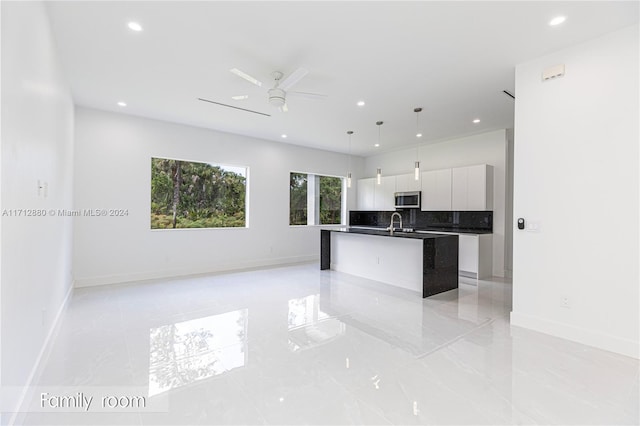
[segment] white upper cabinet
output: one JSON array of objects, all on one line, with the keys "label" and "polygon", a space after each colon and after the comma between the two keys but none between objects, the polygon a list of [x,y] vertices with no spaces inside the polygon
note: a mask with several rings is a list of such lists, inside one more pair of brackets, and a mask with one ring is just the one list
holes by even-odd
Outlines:
[{"label": "white upper cabinet", "polygon": [[493,170],[492,166],[486,165],[473,165],[475,166],[461,167],[452,169],[451,210],[458,211],[481,211],[493,209]]},{"label": "white upper cabinet", "polygon": [[357,210],[375,210],[374,201],[375,194],[375,190],[376,178],[366,178],[362,179],[357,179]]},{"label": "white upper cabinet", "polygon": [[378,186],[376,178],[370,178],[358,179],[357,184],[357,210],[363,210],[377,211],[384,210],[395,210],[395,201],[394,194],[396,191],[396,176],[385,176],[381,178],[381,182]]},{"label": "white upper cabinet", "polygon": [[448,211],[452,210],[452,169],[427,171],[422,173],[422,201],[421,210],[426,211]]},{"label": "white upper cabinet", "polygon": [[378,186],[377,181],[374,185],[375,189],[374,204],[374,210],[386,210],[388,211],[395,210],[395,201],[394,194],[396,191],[396,176],[383,176],[379,185]]},{"label": "white upper cabinet", "polygon": [[421,173],[421,179],[416,181],[413,173],[381,177],[381,184],[377,184],[376,178],[358,179],[357,184],[357,210],[383,210],[388,211],[395,210],[394,192],[421,191],[421,211],[482,211],[493,210],[493,167],[485,164],[471,166],[427,171]]},{"label": "white upper cabinet", "polygon": [[414,172],[409,174],[396,175],[396,192],[400,192],[421,191],[421,180],[416,180]]}]

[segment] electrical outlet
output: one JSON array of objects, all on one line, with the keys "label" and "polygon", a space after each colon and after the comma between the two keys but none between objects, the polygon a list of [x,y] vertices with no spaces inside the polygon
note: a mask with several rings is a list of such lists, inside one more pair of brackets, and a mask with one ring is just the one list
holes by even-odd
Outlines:
[{"label": "electrical outlet", "polygon": [[562,296],[560,300],[560,306],[564,308],[570,308],[570,300],[568,296]]}]

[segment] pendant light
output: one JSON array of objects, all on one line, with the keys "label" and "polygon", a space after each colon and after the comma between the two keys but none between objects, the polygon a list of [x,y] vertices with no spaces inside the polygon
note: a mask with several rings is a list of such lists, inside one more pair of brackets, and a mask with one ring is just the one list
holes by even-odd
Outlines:
[{"label": "pendant light", "polygon": [[[381,184],[381,168],[377,168],[376,178],[378,186],[379,185]],[[381,140],[380,132],[381,126],[383,123],[383,121],[377,121],[376,124],[377,125],[379,130],[378,139],[378,146],[380,146],[380,138]]]},{"label": "pendant light", "polygon": [[[416,160],[414,166],[414,177],[416,181],[420,179],[420,172],[419,149],[419,143],[417,143],[416,148]],[[422,135],[420,130],[419,119],[419,115],[422,110],[422,107],[418,107],[413,110],[416,114],[416,137],[421,139]]]},{"label": "pendant light", "polygon": [[348,137],[349,135],[348,156],[348,163],[347,184],[347,188],[351,188],[352,183],[351,162],[351,137],[354,132],[352,131],[347,131]]}]

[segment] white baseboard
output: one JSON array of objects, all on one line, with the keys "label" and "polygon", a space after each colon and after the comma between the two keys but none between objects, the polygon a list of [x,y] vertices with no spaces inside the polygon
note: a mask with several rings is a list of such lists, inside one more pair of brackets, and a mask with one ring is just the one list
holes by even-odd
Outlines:
[{"label": "white baseboard", "polygon": [[61,318],[67,307],[74,289],[74,283],[72,282],[53,320],[52,324],[42,345],[39,353],[23,388],[17,400],[16,409],[9,421],[7,425],[22,424],[27,412],[22,410],[23,404],[31,400],[30,389],[34,388],[34,384],[43,372],[44,366],[52,348],[52,344],[60,328]]},{"label": "white baseboard", "polygon": [[126,283],[140,281],[181,277],[229,272],[265,267],[282,266],[286,265],[310,262],[319,260],[318,255],[307,255],[305,256],[297,256],[263,259],[209,266],[198,268],[187,268],[165,269],[135,273],[116,274],[81,278],[76,278],[75,284],[76,288]]},{"label": "white baseboard", "polygon": [[511,325],[529,329],[601,349],[631,357],[636,359],[640,359],[640,342],[608,335],[567,324],[548,320],[537,317],[515,312],[511,312]]}]

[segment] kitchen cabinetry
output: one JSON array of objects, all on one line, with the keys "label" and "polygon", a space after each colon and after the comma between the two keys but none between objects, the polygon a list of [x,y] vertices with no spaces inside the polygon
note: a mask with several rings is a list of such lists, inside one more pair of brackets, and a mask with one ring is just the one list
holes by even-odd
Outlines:
[{"label": "kitchen cabinetry", "polygon": [[402,192],[421,191],[421,180],[416,180],[414,172],[409,174],[396,175],[396,192]]},{"label": "kitchen cabinetry", "polygon": [[469,166],[421,172],[421,179],[416,181],[413,173],[382,177],[380,186],[376,183],[376,178],[358,179],[357,184],[357,210],[394,210],[394,192],[421,191],[421,211],[482,211],[493,210],[493,167],[485,164]]},{"label": "kitchen cabinetry", "polygon": [[396,176],[385,176],[381,178],[381,182],[378,186],[376,178],[370,178],[358,179],[357,184],[357,209],[367,211],[380,211],[384,210],[388,211],[395,210],[394,204],[395,204],[394,194],[396,191]]},{"label": "kitchen cabinetry", "polygon": [[380,186],[375,182],[374,188],[375,192],[374,199],[374,210],[384,210],[388,211],[395,210],[395,201],[394,194],[396,191],[396,176],[385,176],[381,178]]},{"label": "kitchen cabinetry", "polygon": [[437,170],[427,171],[422,173],[422,201],[421,210],[426,211],[448,211],[452,210],[452,169]]},{"label": "kitchen cabinetry", "polygon": [[376,178],[366,178],[362,179],[357,179],[357,210],[375,210],[374,201],[375,194],[375,190]]},{"label": "kitchen cabinetry", "polygon": [[484,164],[465,167],[452,168],[451,211],[481,211],[493,209],[493,167]]},{"label": "kitchen cabinetry", "polygon": [[461,275],[479,279],[487,278],[492,276],[492,234],[459,234],[459,274]]}]

